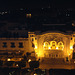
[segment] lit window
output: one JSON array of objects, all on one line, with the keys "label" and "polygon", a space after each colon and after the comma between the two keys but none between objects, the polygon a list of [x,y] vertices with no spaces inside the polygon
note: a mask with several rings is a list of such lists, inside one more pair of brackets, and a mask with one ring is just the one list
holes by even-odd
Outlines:
[{"label": "lit window", "polygon": [[31,14],[26,14],[27,19],[28,18],[31,18]]},{"label": "lit window", "polygon": [[58,48],[59,50],[63,50],[64,46],[62,42],[59,42],[58,44]]},{"label": "lit window", "polygon": [[43,45],[45,49],[48,49],[49,43],[48,42],[44,42],[44,45]]},{"label": "lit window", "polygon": [[51,41],[51,49],[57,50],[56,49],[56,41]]},{"label": "lit window", "polygon": [[55,46],[55,42],[52,42],[52,46]]}]

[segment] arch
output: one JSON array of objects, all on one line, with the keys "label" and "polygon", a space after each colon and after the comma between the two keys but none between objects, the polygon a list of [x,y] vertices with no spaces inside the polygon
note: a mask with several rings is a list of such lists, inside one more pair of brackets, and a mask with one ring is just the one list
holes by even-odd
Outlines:
[{"label": "arch", "polygon": [[64,46],[62,41],[61,41],[59,42],[58,43],[58,48],[59,50],[63,50]]},{"label": "arch", "polygon": [[43,48],[48,49],[49,45],[49,43],[48,42],[44,42]]},{"label": "arch", "polygon": [[51,41],[51,49],[56,49],[57,45],[56,41]]},{"label": "arch", "polygon": [[63,36],[65,35],[69,35],[68,34],[61,31],[47,31],[39,34],[41,35],[45,35],[48,34],[46,35],[51,34],[59,34]]}]

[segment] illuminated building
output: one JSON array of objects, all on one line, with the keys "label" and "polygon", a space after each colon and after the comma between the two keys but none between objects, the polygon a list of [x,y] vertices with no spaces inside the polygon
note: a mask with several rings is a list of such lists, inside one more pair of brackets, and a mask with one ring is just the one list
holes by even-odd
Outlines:
[{"label": "illuminated building", "polygon": [[[69,32],[66,33],[58,31],[50,31],[44,32],[42,33],[38,32],[34,31],[36,32],[28,32],[28,38],[20,38],[22,37],[18,38],[0,38],[0,49],[2,53],[3,49],[6,53],[8,51],[9,54],[12,54],[10,53],[16,51],[16,54],[20,53],[20,51],[23,51],[23,54],[26,54],[26,52],[31,52],[35,51],[35,56],[38,58],[61,58],[66,59],[68,56],[69,61],[70,60],[74,57],[73,56],[75,41],[75,35],[74,31],[72,34],[69,34]],[[18,33],[18,30],[17,31]]]},{"label": "illuminated building", "polygon": [[73,55],[73,51],[74,51],[73,47],[74,45],[74,41],[75,37],[73,36],[75,36],[73,32],[73,34],[68,34],[67,32],[67,34],[60,32],[56,31],[58,32],[53,32],[49,31],[51,32],[40,33],[42,34],[36,34],[33,32],[29,32],[29,45],[30,43],[29,47],[32,51],[31,47],[32,45],[31,41],[34,43],[35,47],[34,49],[37,54],[39,58],[44,58],[42,57],[49,58],[63,58],[66,59],[64,58],[69,57],[69,60],[72,59]]},{"label": "illuminated building", "polygon": [[[74,28],[74,23],[71,24],[73,25],[60,24],[59,19],[55,18],[56,19],[53,19],[51,23],[53,23],[51,24],[50,25],[50,20],[48,17],[46,20],[46,18],[42,19],[44,20],[43,22],[39,16],[39,19],[38,20],[34,18],[36,22],[34,24],[31,22],[29,21],[33,18],[33,14],[29,14],[31,13],[27,14],[26,15],[27,20],[28,18],[28,23],[29,24],[25,23],[25,25],[14,23],[8,23],[8,25],[4,25],[4,26],[0,28],[0,31],[3,33],[0,33],[0,55],[1,59],[6,58],[11,58],[15,57],[14,58],[18,57],[21,58],[23,56],[21,55],[26,55],[27,52],[31,53],[31,56],[33,56],[37,58],[38,61],[40,58],[40,62],[44,61],[45,62],[50,63],[49,60],[47,62],[46,59],[49,59],[55,62],[54,60],[58,59],[61,60],[61,58],[63,63],[63,61],[67,63],[67,62],[71,62],[75,63],[75,32],[73,28]],[[57,20],[58,20],[58,24],[53,24]],[[9,61],[13,60],[11,59],[7,60]],[[31,28],[29,29],[27,29],[27,26],[29,27],[28,28]],[[29,61],[29,62],[33,60],[32,59],[30,60]],[[41,25],[39,24],[42,23]],[[70,28],[71,30],[68,29]],[[41,17],[43,18],[43,16]],[[31,26],[32,24],[33,26]],[[18,59],[20,60],[22,59]],[[49,19],[49,22],[48,20]],[[33,21],[34,23],[34,20]],[[41,23],[38,23],[39,22]],[[28,24],[30,25],[28,26],[29,25]]]}]

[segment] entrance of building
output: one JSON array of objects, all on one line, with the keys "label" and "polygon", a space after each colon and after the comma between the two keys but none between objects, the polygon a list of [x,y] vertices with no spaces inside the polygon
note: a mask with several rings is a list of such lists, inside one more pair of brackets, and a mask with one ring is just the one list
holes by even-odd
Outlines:
[{"label": "entrance of building", "polygon": [[63,58],[63,51],[59,50],[61,51],[54,50],[50,50],[52,51],[45,51],[44,56],[46,58]]}]

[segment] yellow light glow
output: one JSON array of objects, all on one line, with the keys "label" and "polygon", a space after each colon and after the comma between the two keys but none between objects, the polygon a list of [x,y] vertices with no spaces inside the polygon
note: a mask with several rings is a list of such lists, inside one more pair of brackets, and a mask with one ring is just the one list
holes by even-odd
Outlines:
[{"label": "yellow light glow", "polygon": [[19,50],[19,52],[20,52],[20,51]]},{"label": "yellow light glow", "polygon": [[18,64],[15,65],[18,67]]},{"label": "yellow light glow", "polygon": [[51,49],[51,47],[48,48]]},{"label": "yellow light glow", "polygon": [[38,56],[39,57],[43,57],[43,51],[39,51]]},{"label": "yellow light glow", "polygon": [[58,47],[55,48],[58,49]]},{"label": "yellow light glow", "polygon": [[37,49],[37,46],[35,44],[35,49]]},{"label": "yellow light glow", "polygon": [[31,62],[31,59],[29,59],[28,62]]},{"label": "yellow light glow", "polygon": [[44,45],[45,47],[45,42]]},{"label": "yellow light glow", "polygon": [[31,14],[26,14],[27,19],[28,17],[31,18]]},{"label": "yellow light glow", "polygon": [[36,73],[33,75],[38,75]]},{"label": "yellow light glow", "polygon": [[12,59],[8,58],[7,61],[10,61]]},{"label": "yellow light glow", "polygon": [[70,46],[70,49],[73,49],[73,46]]},{"label": "yellow light glow", "polygon": [[70,53],[69,54],[70,56]]},{"label": "yellow light glow", "polygon": [[21,58],[18,59],[21,61]]},{"label": "yellow light glow", "polygon": [[75,64],[75,61],[74,62]]},{"label": "yellow light glow", "polygon": [[63,51],[63,48],[62,49]]},{"label": "yellow light glow", "polygon": [[38,55],[37,51],[36,54]]}]

